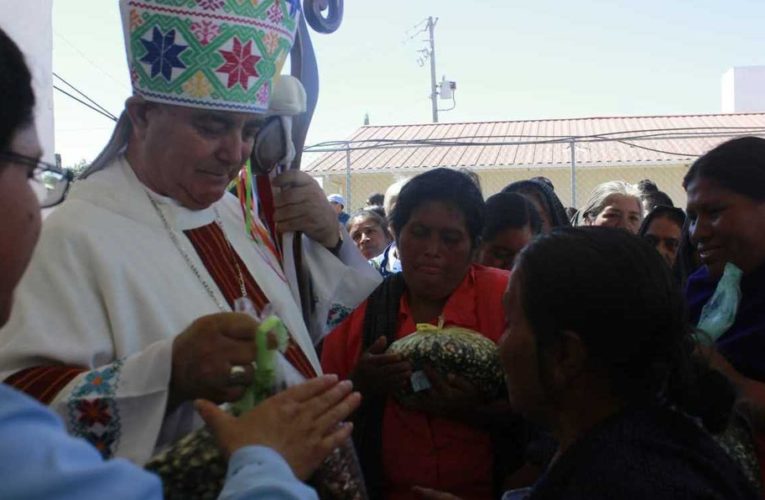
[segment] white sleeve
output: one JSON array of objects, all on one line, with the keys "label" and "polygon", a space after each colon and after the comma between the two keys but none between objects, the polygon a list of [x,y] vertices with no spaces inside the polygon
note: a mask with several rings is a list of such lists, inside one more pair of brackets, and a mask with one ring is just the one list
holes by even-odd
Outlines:
[{"label": "white sleeve", "polygon": [[[130,337],[131,345],[117,352],[115,336],[119,335],[112,324],[117,314],[134,317],[139,316],[128,307],[121,311],[107,307],[113,296],[128,301],[135,297],[115,286],[106,289],[99,280],[110,279],[121,282],[122,276],[114,269],[97,271],[103,262],[82,231],[67,232],[58,227],[44,229],[29,267],[19,287],[10,321],[0,332],[0,377],[4,380],[23,369],[42,366],[61,367],[76,367],[87,370],[73,379],[54,395],[43,398],[31,391],[37,397],[51,401],[50,407],[62,418],[71,434],[84,438],[97,447],[105,457],[121,456],[143,465],[156,447],[191,430],[194,413],[190,405],[183,405],[166,418],[165,413],[171,373],[172,338],[141,345],[141,339]],[[130,327],[141,332],[140,326]]]},{"label": "white sleeve", "polygon": [[80,374],[59,392],[50,404],[50,408],[61,416],[70,434],[85,439],[99,449],[105,458],[120,456],[142,465],[151,457],[155,448],[173,442],[192,430],[196,424],[195,413],[191,404],[187,403],[180,406],[171,415],[166,415],[166,409],[171,367],[172,339],[157,342],[138,353]]},{"label": "white sleeve", "polygon": [[313,313],[311,319],[310,330],[313,341],[317,343],[355,309],[383,281],[380,275],[364,258],[343,227],[343,243],[337,256],[321,245],[303,235],[304,266],[309,270],[313,300]]}]

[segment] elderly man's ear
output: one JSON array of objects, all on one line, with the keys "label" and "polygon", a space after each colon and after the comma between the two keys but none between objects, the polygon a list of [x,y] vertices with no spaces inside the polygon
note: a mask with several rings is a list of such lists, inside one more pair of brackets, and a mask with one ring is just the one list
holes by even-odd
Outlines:
[{"label": "elderly man's ear", "polygon": [[138,138],[143,140],[146,136],[148,127],[148,123],[151,113],[159,108],[159,105],[146,101],[142,96],[132,96],[126,100],[125,107],[133,128],[133,134]]}]

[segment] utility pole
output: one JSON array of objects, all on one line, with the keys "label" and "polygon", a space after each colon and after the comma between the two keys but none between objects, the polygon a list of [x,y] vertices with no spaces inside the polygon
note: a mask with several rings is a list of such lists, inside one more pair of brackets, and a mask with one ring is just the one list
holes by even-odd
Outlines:
[{"label": "utility pole", "polygon": [[432,117],[433,123],[438,123],[438,109],[437,105],[438,93],[438,89],[436,81],[436,59],[435,54],[434,31],[438,18],[429,17],[427,26],[429,35],[430,52],[429,54],[431,74],[431,90],[432,112]]}]

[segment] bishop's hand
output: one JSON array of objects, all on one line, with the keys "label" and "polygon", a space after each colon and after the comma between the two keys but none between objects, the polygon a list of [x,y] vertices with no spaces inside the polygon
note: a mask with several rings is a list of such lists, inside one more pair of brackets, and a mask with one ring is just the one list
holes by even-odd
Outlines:
[{"label": "bishop's hand", "polygon": [[204,399],[218,403],[235,401],[241,398],[247,386],[251,384],[253,379],[253,370],[252,363],[255,359],[256,349],[254,339],[258,324],[251,316],[239,313],[219,313],[198,318],[184,331],[175,338],[172,347],[172,370],[168,408],[169,412],[182,402],[198,399]]},{"label": "bishop's hand", "polygon": [[316,181],[306,173],[298,170],[288,170],[274,179],[273,186],[279,188],[274,194],[274,219],[279,231],[284,232],[300,231],[315,241],[327,248],[333,248],[337,245],[339,238],[339,224],[337,216],[327,200],[326,196]]}]

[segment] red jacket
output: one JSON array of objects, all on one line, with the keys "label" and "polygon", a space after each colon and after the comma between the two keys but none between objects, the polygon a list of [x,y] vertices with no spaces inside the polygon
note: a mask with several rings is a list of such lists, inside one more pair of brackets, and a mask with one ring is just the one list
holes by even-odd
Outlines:
[{"label": "red jacket", "polygon": [[[393,500],[416,498],[411,492],[412,486],[422,486],[447,491],[464,499],[492,498],[492,450],[488,433],[455,421],[429,416],[423,413],[405,410],[392,399],[388,399],[383,418],[383,476],[387,487],[385,497]],[[473,264],[462,282],[449,298],[442,312],[446,326],[454,325],[476,330],[496,343],[504,331],[505,321],[502,299],[510,275],[506,271]],[[364,302],[326,338],[322,353],[322,368],[325,373],[336,373],[341,379],[348,378],[361,354],[362,332],[367,303]],[[400,303],[397,340],[416,331],[415,324],[411,315],[406,293]]]}]

